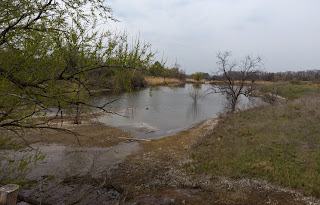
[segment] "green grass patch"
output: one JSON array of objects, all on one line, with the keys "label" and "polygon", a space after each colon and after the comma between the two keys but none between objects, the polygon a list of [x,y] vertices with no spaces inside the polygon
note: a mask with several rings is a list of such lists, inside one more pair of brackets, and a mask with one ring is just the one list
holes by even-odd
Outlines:
[{"label": "green grass patch", "polygon": [[297,99],[309,93],[314,92],[320,92],[320,88],[317,86],[311,83],[305,83],[299,82],[301,83],[287,83],[270,85],[264,86],[260,88],[261,91],[266,92],[272,93],[283,97],[289,100]]},{"label": "green grass patch", "polygon": [[[226,176],[234,178],[251,177],[262,178],[276,184],[288,187],[302,189],[309,195],[320,197],[320,95],[311,95],[277,106],[267,106],[256,108],[231,115],[221,118],[213,134],[205,138],[193,151],[194,164],[189,168],[195,173],[201,173],[212,174],[215,176]],[[299,88],[296,93],[302,93]],[[295,84],[292,89],[296,89]]]}]

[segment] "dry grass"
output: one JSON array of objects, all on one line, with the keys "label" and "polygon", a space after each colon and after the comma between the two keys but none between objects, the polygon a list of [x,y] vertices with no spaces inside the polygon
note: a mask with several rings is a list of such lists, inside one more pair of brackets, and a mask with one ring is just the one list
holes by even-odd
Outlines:
[{"label": "dry grass", "polygon": [[[186,78],[185,82],[186,80],[186,83],[198,83],[197,81],[191,78]],[[203,79],[199,82],[200,83],[204,83],[207,81]]]},{"label": "dry grass", "polygon": [[153,86],[166,85],[177,85],[184,84],[184,82],[178,79],[172,78],[166,78],[165,81],[163,77],[147,77],[145,78],[149,85]]},{"label": "dry grass", "polygon": [[[186,83],[198,83],[198,82],[195,80],[191,78],[186,78],[185,81],[173,78],[166,78],[165,81],[163,77],[147,77],[145,78],[149,85],[153,86],[166,85],[178,85]],[[279,82],[275,83],[270,81],[256,81],[256,82],[257,85],[266,86],[277,84],[275,85],[282,85],[287,83],[283,82]],[[214,80],[208,81],[204,79],[202,79],[199,83],[205,84],[203,83],[211,83],[218,84],[218,85],[223,83],[223,81],[218,81]],[[318,86],[318,85],[310,83],[315,87]],[[248,81],[247,84],[249,84],[252,82]]]}]

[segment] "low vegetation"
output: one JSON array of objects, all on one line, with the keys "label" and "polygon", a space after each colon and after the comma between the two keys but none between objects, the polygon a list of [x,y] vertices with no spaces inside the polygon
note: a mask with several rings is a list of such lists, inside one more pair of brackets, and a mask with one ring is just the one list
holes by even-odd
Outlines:
[{"label": "low vegetation", "polygon": [[316,84],[307,82],[301,82],[298,84],[290,82],[291,83],[285,82],[281,82],[279,83],[269,84],[265,86],[260,86],[260,91],[262,91],[265,93],[270,93],[275,94],[279,96],[281,96],[287,99],[288,100],[292,100],[297,99],[308,93],[316,92],[320,91],[320,89]]},{"label": "low vegetation", "polygon": [[[298,85],[287,84],[285,85],[275,85],[281,87],[279,94],[289,99],[294,99],[278,105],[279,106],[265,106],[251,109],[226,116],[220,118],[217,126],[211,134],[204,138],[193,150],[193,161],[188,167],[193,173],[198,174],[203,173],[212,175],[215,177],[224,176],[232,178],[261,178],[278,185],[293,188],[301,189],[308,195],[320,197],[320,126],[320,93],[310,84]],[[271,89],[270,86],[265,89]]]}]

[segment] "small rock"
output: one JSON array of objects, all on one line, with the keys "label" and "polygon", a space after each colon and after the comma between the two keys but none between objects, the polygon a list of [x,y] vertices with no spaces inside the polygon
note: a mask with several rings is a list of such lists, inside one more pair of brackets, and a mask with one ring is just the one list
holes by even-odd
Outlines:
[{"label": "small rock", "polygon": [[17,205],[32,205],[26,202],[22,201],[20,201],[22,202],[18,202]]}]

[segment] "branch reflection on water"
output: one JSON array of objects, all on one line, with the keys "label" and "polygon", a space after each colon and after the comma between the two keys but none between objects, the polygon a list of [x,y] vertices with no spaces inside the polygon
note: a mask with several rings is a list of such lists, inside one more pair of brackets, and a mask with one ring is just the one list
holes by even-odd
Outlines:
[{"label": "branch reflection on water", "polygon": [[192,118],[192,120],[196,120],[198,117],[199,113],[201,113],[201,104],[197,103],[192,103],[189,107],[189,109],[187,111],[187,118]]}]

